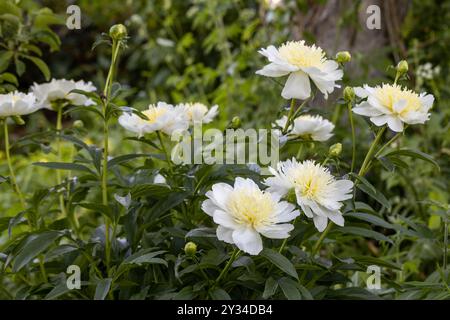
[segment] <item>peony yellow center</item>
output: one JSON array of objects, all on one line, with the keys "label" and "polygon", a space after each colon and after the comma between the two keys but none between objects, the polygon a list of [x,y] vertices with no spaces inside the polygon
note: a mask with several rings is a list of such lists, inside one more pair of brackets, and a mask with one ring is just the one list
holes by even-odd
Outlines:
[{"label": "peony yellow center", "polygon": [[327,169],[319,165],[312,162],[306,162],[301,166],[295,169],[291,174],[295,185],[295,189],[299,192],[302,197],[312,200],[316,201],[322,198],[327,196],[326,194],[329,189],[328,185],[334,181],[334,177],[329,173]]},{"label": "peony yellow center", "polygon": [[228,207],[229,211],[233,216],[236,223],[257,227],[271,223],[271,217],[275,207],[271,195],[258,190],[249,189],[247,190],[236,190],[232,192],[229,198]]},{"label": "peony yellow center", "polygon": [[421,102],[418,94],[410,90],[404,89],[397,85],[382,84],[382,87],[375,88],[375,94],[376,98],[380,101],[382,105],[389,109],[392,113],[398,113],[394,109],[394,104],[400,100],[405,100],[407,103],[405,108],[400,112],[398,114],[402,115],[412,111],[416,111],[421,109]]},{"label": "peony yellow center", "polygon": [[278,50],[281,57],[291,64],[298,67],[316,67],[321,69],[323,64],[326,60],[324,51],[320,47],[312,46],[307,46],[304,41],[292,41],[284,43]]},{"label": "peony yellow center", "polygon": [[150,107],[149,105],[149,109],[142,112],[148,119],[149,120],[141,119],[141,120],[147,123],[155,123],[158,119],[160,117],[166,113],[167,111],[165,108],[157,107],[151,105]]}]

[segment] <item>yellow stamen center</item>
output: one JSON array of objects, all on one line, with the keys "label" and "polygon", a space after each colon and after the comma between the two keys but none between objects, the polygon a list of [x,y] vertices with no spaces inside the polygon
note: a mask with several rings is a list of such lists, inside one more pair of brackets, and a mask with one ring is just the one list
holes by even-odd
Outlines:
[{"label": "yellow stamen center", "polygon": [[316,67],[320,69],[325,61],[325,54],[323,50],[319,47],[314,46],[307,46],[304,41],[291,41],[284,44],[279,48],[279,52],[280,56],[289,62],[289,63],[298,67]]}]

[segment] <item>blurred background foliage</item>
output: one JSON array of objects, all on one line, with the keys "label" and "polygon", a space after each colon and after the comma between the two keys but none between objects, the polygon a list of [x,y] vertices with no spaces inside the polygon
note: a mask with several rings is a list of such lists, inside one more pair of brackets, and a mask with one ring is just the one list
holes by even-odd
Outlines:
[{"label": "blurred background foliage", "polygon": [[[109,64],[109,48],[105,46],[91,50],[93,43],[115,23],[124,23],[129,31],[128,47],[121,59],[117,79],[125,89],[122,95],[123,104],[139,108],[160,100],[170,102],[197,101],[220,106],[220,125],[224,128],[233,116],[239,115],[245,127],[269,127],[285,103],[280,96],[280,84],[272,79],[256,76],[254,72],[264,65],[264,58],[256,51],[271,44],[278,45],[288,40],[304,39],[318,44],[332,56],[339,50],[349,50],[354,58],[346,69],[343,85],[378,84],[395,76],[391,67],[401,59],[406,59],[410,66],[408,80],[401,83],[416,90],[433,93],[436,98],[430,121],[424,126],[419,125],[407,129],[406,136],[398,142],[396,147],[410,147],[431,154],[441,167],[440,172],[428,163],[404,158],[407,167],[394,169],[387,163],[374,169],[368,179],[391,200],[392,209],[389,213],[379,209],[379,214],[415,231],[398,239],[397,246],[386,250],[362,239],[351,246],[336,248],[340,251],[358,252],[363,255],[395,255],[405,270],[396,280],[424,280],[428,277],[440,278],[435,266],[442,261],[444,219],[448,213],[450,166],[450,85],[450,1],[412,0],[390,1],[283,0],[239,1],[199,0],[179,1],[171,0],[141,1],[83,0],[73,1],[47,0],[37,1],[27,0],[15,1],[7,0],[0,5],[1,48],[0,55],[0,70],[15,77],[0,78],[0,87],[4,81],[26,92],[33,82],[43,82],[49,77],[81,79],[94,82],[99,87],[104,81]],[[14,152],[19,181],[25,190],[52,184],[51,171],[30,166],[30,162],[49,158],[48,145],[34,146],[20,145],[20,138],[26,134],[42,131],[54,123],[54,112],[46,111],[28,116],[25,127],[16,126],[12,139],[19,143]],[[310,107],[337,124],[335,135],[329,143],[342,142],[344,146],[344,158],[350,157],[351,144],[345,108],[337,102],[341,94],[339,90],[326,101],[314,101]],[[10,216],[17,211],[14,195],[6,184],[0,184],[0,218]],[[73,119],[83,119],[85,139],[91,143],[97,142],[95,123],[86,115],[75,113],[66,119],[65,126],[70,127]],[[66,10],[71,3],[81,7],[81,30],[70,30],[65,26]],[[381,30],[369,30],[366,26],[366,7],[377,3],[381,8]],[[119,144],[122,152],[136,148],[135,144],[122,143],[124,132],[117,128],[111,136],[112,154]],[[358,138],[368,143],[371,133],[367,130],[358,132]],[[3,152],[0,152],[0,173],[7,174]],[[10,1],[20,7],[20,12],[9,12],[6,4]],[[424,297],[422,290],[408,292],[411,296]],[[360,149],[357,156],[360,163],[366,150]],[[7,234],[0,234],[0,244],[5,241]],[[381,208],[378,204],[366,199],[375,208]],[[362,123],[364,119],[357,117],[356,121]]]}]

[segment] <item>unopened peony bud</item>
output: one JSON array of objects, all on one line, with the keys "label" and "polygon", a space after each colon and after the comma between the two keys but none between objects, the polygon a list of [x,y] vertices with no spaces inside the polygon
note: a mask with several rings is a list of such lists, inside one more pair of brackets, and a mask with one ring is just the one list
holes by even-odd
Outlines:
[{"label": "unopened peony bud", "polygon": [[127,37],[127,28],[122,24],[118,24],[114,25],[110,28],[109,33],[110,37],[114,40],[116,40],[118,41],[123,39]]},{"label": "unopened peony bud", "polygon": [[185,253],[190,256],[194,256],[196,254],[197,250],[197,245],[193,242],[187,242],[184,248]]},{"label": "unopened peony bud", "polygon": [[336,54],[336,61],[339,63],[345,63],[350,61],[351,59],[351,54],[347,51],[341,51]]},{"label": "unopened peony bud", "polygon": [[407,61],[403,60],[397,64],[397,65],[396,69],[399,76],[400,76],[408,72],[409,67]]},{"label": "unopened peony bud", "polygon": [[230,126],[233,129],[237,129],[241,127],[241,121],[239,117],[238,116],[234,116],[236,117],[233,117],[231,121]]},{"label": "unopened peony bud", "polygon": [[342,145],[341,143],[337,143],[330,146],[329,151],[329,155],[335,157],[339,156],[341,154],[342,150]]},{"label": "unopened peony bud", "polygon": [[73,127],[76,128],[78,128],[79,129],[84,127],[84,124],[82,120],[75,120],[73,123]]},{"label": "unopened peony bud", "polygon": [[347,102],[352,102],[355,98],[355,93],[353,88],[351,87],[345,87],[343,94],[344,100]]}]

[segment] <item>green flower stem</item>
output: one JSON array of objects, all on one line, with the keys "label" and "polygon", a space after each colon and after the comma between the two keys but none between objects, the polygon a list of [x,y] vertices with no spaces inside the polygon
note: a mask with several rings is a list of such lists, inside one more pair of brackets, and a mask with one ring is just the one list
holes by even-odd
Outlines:
[{"label": "green flower stem", "polygon": [[[117,64],[118,56],[120,48],[120,44],[117,40],[113,39],[112,46],[112,54],[111,63],[103,92],[103,106],[102,110],[103,118],[103,148],[102,171],[101,183],[102,187],[102,203],[104,206],[108,206],[108,191],[107,176],[108,166],[109,144],[109,116],[107,115],[109,100],[110,100],[111,90]],[[105,216],[105,253],[107,273],[110,273],[111,248],[110,229],[110,219]]]},{"label": "green flower stem", "polygon": [[366,174],[369,167],[369,165],[375,152],[375,150],[381,139],[386,129],[385,125],[383,128],[379,130],[376,136],[369,149],[368,153],[367,153],[359,172],[358,175],[362,177]]},{"label": "green flower stem", "polygon": [[[387,142],[376,152],[374,157],[379,157],[377,156],[381,155],[385,148],[391,144],[399,138],[403,133],[404,132],[399,132],[395,135]],[[406,130],[407,126],[406,125],[404,130]]]},{"label": "green flower stem", "polygon": [[241,251],[236,248],[235,248],[229,260],[224,268],[215,281],[214,286],[218,285],[220,280],[226,275],[232,264],[238,256],[239,255]]},{"label": "green flower stem", "polygon": [[[290,237],[286,238],[285,238],[282,243],[278,251],[280,253],[282,253],[286,245],[289,238]],[[296,217],[293,222],[293,226],[295,226],[296,222],[298,217]]]},{"label": "green flower stem", "polygon": [[[58,106],[57,113],[56,132],[57,130],[57,157],[59,162],[63,162],[62,155],[61,137],[62,129],[62,117],[63,105]],[[59,194],[59,202],[61,214],[68,219],[71,225],[76,233],[78,229],[78,223],[75,218],[74,214],[69,214],[65,205],[64,194]],[[57,183],[59,186],[62,182],[61,170],[56,170],[56,175]]]},{"label": "green flower stem", "polygon": [[352,143],[352,158],[350,172],[353,172],[355,163],[356,149],[355,130],[353,117],[352,110],[352,104],[353,103],[349,102],[347,107],[348,109],[348,114],[350,122],[351,127]]},{"label": "green flower stem", "polygon": [[[444,243],[443,262],[443,270],[446,271],[447,269],[447,264],[448,246],[448,220],[447,217],[444,223]],[[450,213],[448,210],[446,214]]]},{"label": "green flower stem", "polygon": [[296,159],[300,159],[301,155],[302,157],[303,149],[303,145],[304,143],[303,142],[301,143],[300,144],[297,152]]},{"label": "green flower stem", "polygon": [[300,106],[295,111],[295,99],[292,99],[291,102],[290,109],[288,115],[287,121],[282,131],[283,134],[285,134],[293,120],[298,116],[304,105],[308,102],[309,98],[305,100],[304,100]]},{"label": "green flower stem", "polygon": [[313,256],[318,252],[323,241],[329,232],[332,228],[334,224],[330,221],[328,225],[324,231],[322,233],[320,237],[314,246],[312,250],[311,255]]},{"label": "green flower stem", "polygon": [[[7,160],[7,162],[10,174],[10,179],[13,187],[19,198],[20,204],[21,202],[22,209],[26,209],[26,204],[24,198],[24,197],[17,182],[15,174],[13,168],[10,155],[9,134],[8,130],[7,119],[3,119],[4,130],[5,152]],[[29,223],[31,223],[30,220]]]},{"label": "green flower stem", "polygon": [[166,161],[169,167],[170,172],[172,169],[172,165],[170,156],[167,150],[163,141],[163,139],[160,131],[158,131],[156,132],[161,146],[161,148],[166,158]]},{"label": "green flower stem", "polygon": [[288,114],[286,123],[282,131],[284,133],[286,133],[291,121],[291,119],[294,113],[295,105],[295,99],[291,99],[290,109]]}]

